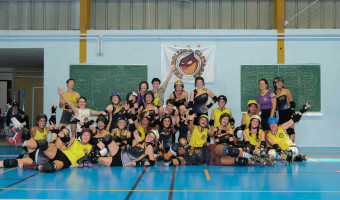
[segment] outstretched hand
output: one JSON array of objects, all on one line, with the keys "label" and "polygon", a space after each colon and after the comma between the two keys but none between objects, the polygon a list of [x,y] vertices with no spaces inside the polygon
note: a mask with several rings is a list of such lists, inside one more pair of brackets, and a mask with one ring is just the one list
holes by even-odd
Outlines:
[{"label": "outstretched hand", "polygon": [[61,96],[64,92],[63,88],[57,87],[58,92]]}]

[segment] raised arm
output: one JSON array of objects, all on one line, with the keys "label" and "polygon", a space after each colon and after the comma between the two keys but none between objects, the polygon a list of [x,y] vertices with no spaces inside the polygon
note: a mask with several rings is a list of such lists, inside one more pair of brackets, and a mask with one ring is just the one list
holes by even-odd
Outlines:
[{"label": "raised arm", "polygon": [[64,92],[62,88],[57,87],[57,89],[60,95],[64,100],[70,107],[76,116],[77,114],[78,116],[78,108],[74,105],[64,96]]},{"label": "raised arm", "polygon": [[162,86],[162,89],[165,91],[170,80],[173,74],[176,69],[176,66],[174,65],[173,64],[170,72],[168,76],[167,77],[167,78]]},{"label": "raised arm", "polygon": [[307,111],[310,107],[311,109],[311,105],[307,104],[309,103],[307,101],[306,103],[303,107],[298,113],[294,114],[293,118],[281,125],[281,127],[285,130],[287,129],[292,125],[300,120],[302,115],[303,115],[303,113]]}]

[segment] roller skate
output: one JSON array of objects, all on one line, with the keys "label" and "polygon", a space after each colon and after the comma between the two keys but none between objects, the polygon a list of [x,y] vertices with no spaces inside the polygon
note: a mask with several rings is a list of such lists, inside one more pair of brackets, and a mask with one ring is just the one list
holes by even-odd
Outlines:
[{"label": "roller skate", "polygon": [[300,154],[296,155],[293,161],[295,161],[302,162],[307,160],[307,156],[303,154]]},{"label": "roller skate", "polygon": [[17,147],[18,146],[22,143],[21,136],[22,138],[22,129],[20,128],[13,127],[12,130],[14,132],[14,136],[13,137],[9,137],[8,140],[9,143]]},{"label": "roller skate", "polygon": [[294,156],[293,152],[291,151],[285,151],[286,159],[285,158],[285,163],[286,165],[290,165],[292,163]]},{"label": "roller skate", "polygon": [[79,163],[78,166],[79,168],[88,167],[92,168],[93,166],[93,165],[90,161],[86,161],[82,163]]}]

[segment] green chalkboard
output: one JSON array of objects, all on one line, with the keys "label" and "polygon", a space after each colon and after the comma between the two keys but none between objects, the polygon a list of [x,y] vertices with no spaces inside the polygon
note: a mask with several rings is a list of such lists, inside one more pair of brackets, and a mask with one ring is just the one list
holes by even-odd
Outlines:
[{"label": "green chalkboard", "polygon": [[274,90],[273,83],[273,79],[278,76],[281,76],[284,80],[284,87],[290,89],[294,100],[296,104],[297,109],[300,109],[307,100],[312,106],[311,112],[321,112],[321,100],[320,77],[320,65],[241,65],[241,111],[246,113],[247,109],[247,104],[248,100],[252,99],[257,100],[257,95],[261,92],[258,88],[258,81],[263,78],[267,79],[268,83],[269,89]]},{"label": "green chalkboard", "polygon": [[118,92],[121,96],[124,103],[126,98],[127,93],[133,91],[137,90],[141,81],[147,80],[147,65],[70,65],[70,78],[75,79],[75,86],[74,90],[78,92],[87,99],[87,108],[100,111],[104,110],[110,103],[110,94],[114,92]]}]

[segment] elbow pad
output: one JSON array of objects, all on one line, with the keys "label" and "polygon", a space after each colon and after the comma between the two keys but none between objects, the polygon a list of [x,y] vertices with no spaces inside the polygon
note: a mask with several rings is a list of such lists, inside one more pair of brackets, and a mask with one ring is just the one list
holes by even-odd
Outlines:
[{"label": "elbow pad", "polygon": [[292,118],[292,119],[294,122],[295,123],[299,122],[302,116],[302,115],[297,114],[299,113],[295,113]]},{"label": "elbow pad", "polygon": [[291,108],[294,108],[295,110],[296,104],[294,101],[291,101],[290,103],[289,101]]},{"label": "elbow pad", "polygon": [[193,101],[189,101],[188,108],[193,108]]},{"label": "elbow pad", "polygon": [[211,119],[209,122],[210,127],[211,126],[214,126],[214,120]]},{"label": "elbow pad", "polygon": [[211,99],[215,102],[218,100],[216,96],[215,96]]},{"label": "elbow pad", "polygon": [[228,121],[230,121],[230,124],[234,124],[235,122],[234,118],[232,118]]},{"label": "elbow pad", "polygon": [[246,125],[242,125],[240,126],[241,130],[245,130],[246,129]]},{"label": "elbow pad", "polygon": [[209,108],[210,108],[214,105],[211,103],[206,106]]}]

